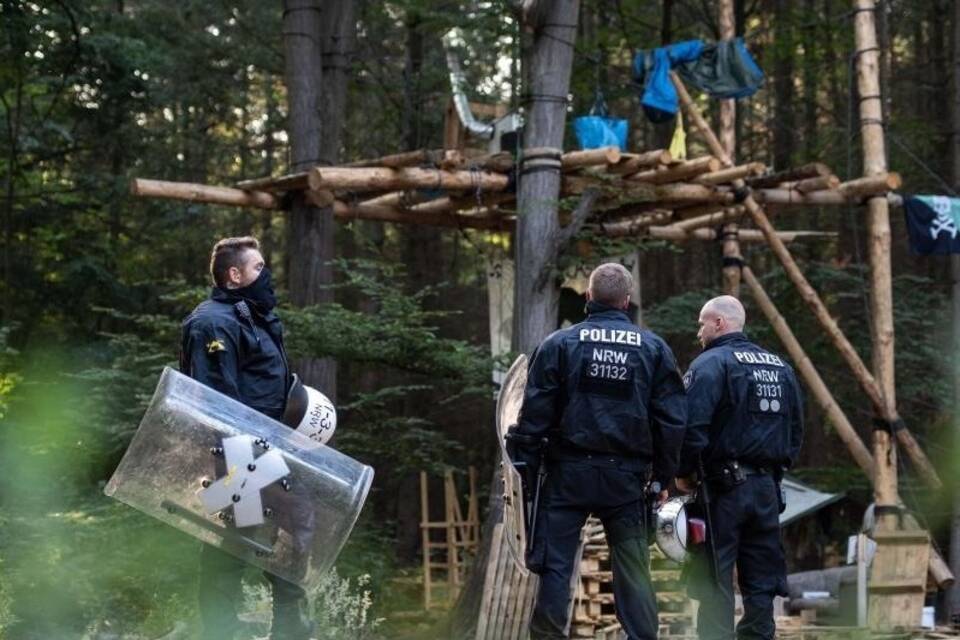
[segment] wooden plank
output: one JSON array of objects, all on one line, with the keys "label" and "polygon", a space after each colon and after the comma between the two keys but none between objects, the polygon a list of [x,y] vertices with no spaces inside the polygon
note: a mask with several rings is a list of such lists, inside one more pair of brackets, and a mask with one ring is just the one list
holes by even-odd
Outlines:
[{"label": "wooden plank", "polygon": [[869,598],[868,619],[869,628],[877,630],[887,630],[899,628],[914,628],[919,626],[925,595],[925,585],[930,552],[929,536],[923,531],[887,531],[880,529],[876,533],[880,535],[871,568],[868,589]]},{"label": "wooden plank", "polygon": [[498,564],[502,545],[501,541],[503,530],[503,524],[499,523],[494,526],[491,536],[490,550],[486,570],[484,574],[484,581],[475,636],[475,640],[485,640],[487,636],[487,629],[491,615],[490,611],[497,579],[495,568]]},{"label": "wooden plank", "polygon": [[421,527],[424,585],[424,608],[429,610],[431,606],[432,585],[429,530],[426,526],[429,520],[428,491],[428,479],[426,471],[420,471],[420,480],[421,518]]}]

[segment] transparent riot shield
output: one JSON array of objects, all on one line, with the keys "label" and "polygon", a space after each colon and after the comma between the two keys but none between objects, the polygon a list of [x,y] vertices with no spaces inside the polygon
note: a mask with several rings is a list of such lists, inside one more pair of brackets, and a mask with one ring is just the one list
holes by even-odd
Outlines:
[{"label": "transparent riot shield", "polygon": [[334,561],[356,522],[372,481],[374,470],[170,368],[166,368],[135,436],[104,493],[185,532],[284,579],[310,590]]}]

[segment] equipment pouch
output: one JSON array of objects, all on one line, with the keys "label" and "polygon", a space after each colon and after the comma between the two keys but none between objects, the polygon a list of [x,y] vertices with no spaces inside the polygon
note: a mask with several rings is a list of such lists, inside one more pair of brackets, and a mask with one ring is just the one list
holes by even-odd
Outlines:
[{"label": "equipment pouch", "polygon": [[779,509],[778,513],[782,514],[786,508],[786,496],[785,491],[781,482],[778,482],[776,486],[777,488],[778,507]]}]

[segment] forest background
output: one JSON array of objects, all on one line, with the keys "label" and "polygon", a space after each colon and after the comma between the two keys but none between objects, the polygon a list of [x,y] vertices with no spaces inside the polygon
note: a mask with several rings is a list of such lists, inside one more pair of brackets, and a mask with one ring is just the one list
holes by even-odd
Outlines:
[{"label": "forest background", "polygon": [[[0,637],[63,638],[110,632],[156,637],[183,621],[194,621],[196,543],[101,495],[137,424],[163,365],[176,365],[180,320],[208,293],[208,249],[220,236],[258,235],[285,300],[326,302],[283,307],[292,352],[299,358],[334,358],[340,423],[334,446],[377,469],[371,499],[316,608],[330,638],[349,628],[355,637],[429,637],[437,616],[398,616],[418,609],[419,470],[464,472],[469,464],[490,478],[495,458],[486,283],[489,263],[510,250],[510,236],[363,221],[336,227],[331,256],[295,243],[287,214],[131,198],[127,189],[132,176],[221,184],[283,172],[290,166],[281,3],[182,0],[2,1],[0,53],[0,549]],[[347,52],[341,141],[331,152],[343,162],[442,145],[443,117],[451,93],[440,36],[459,27],[471,101],[519,105],[521,42],[514,7],[508,1],[353,0],[354,29]],[[780,169],[819,159],[844,179],[861,176],[850,3],[843,0],[738,0],[737,28],[768,77],[763,89],[738,105],[738,156]],[[878,12],[890,168],[903,174],[906,192],[953,194],[952,88],[959,59],[954,5],[943,0],[887,0]],[[690,38],[717,39],[716,6],[706,1],[582,0],[568,118],[588,111],[599,87],[614,114],[631,120],[631,151],[664,147],[674,129],[645,122],[628,70],[634,51]],[[898,394],[902,413],[944,477],[952,477],[950,277],[947,260],[911,256],[900,212],[892,214]],[[696,316],[701,302],[721,290],[720,244],[673,246],[647,240],[628,247],[641,255],[643,322],[667,338],[684,368],[696,354]],[[838,237],[795,245],[794,253],[866,360],[869,353],[865,228],[861,209],[810,209],[782,217],[783,227],[835,231]],[[807,547],[792,554],[792,567],[803,568],[844,537],[871,497],[868,484],[815,406],[808,402],[807,437],[797,475],[824,490],[845,491],[847,517],[811,521]],[[865,439],[869,439],[871,408],[765,248],[745,247],[746,255]],[[952,495],[914,492],[913,470],[902,460],[901,493],[946,547]],[[319,258],[333,266],[332,284],[322,292],[290,291],[291,263]],[[775,351],[781,347],[746,295],[751,336]],[[559,269],[586,272],[605,256],[603,248],[566,257]],[[249,607],[264,607],[263,592],[252,586]],[[622,255],[623,244],[604,249]]]}]

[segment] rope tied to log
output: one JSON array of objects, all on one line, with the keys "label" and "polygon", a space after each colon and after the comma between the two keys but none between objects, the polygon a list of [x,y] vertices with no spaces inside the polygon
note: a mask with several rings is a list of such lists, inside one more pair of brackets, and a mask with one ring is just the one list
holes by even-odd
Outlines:
[{"label": "rope tied to log", "polygon": [[535,147],[537,148],[521,149],[519,176],[523,176],[544,171],[548,171],[560,173],[562,166],[562,158],[563,150],[551,147]]},{"label": "rope tied to log", "polygon": [[[746,264],[743,258],[736,256],[723,256],[722,261],[722,268],[735,267],[742,270]],[[735,233],[730,235],[736,235]]]},{"label": "rope tied to log", "polygon": [[565,105],[570,103],[570,96],[561,96],[549,94],[526,93],[521,95],[520,104],[525,106],[535,101],[545,102],[560,103]]},{"label": "rope tied to log", "polygon": [[896,432],[906,428],[905,422],[899,415],[892,419],[888,419],[881,416],[875,416],[873,419],[873,427],[875,431],[884,431],[891,434],[895,434]]}]

